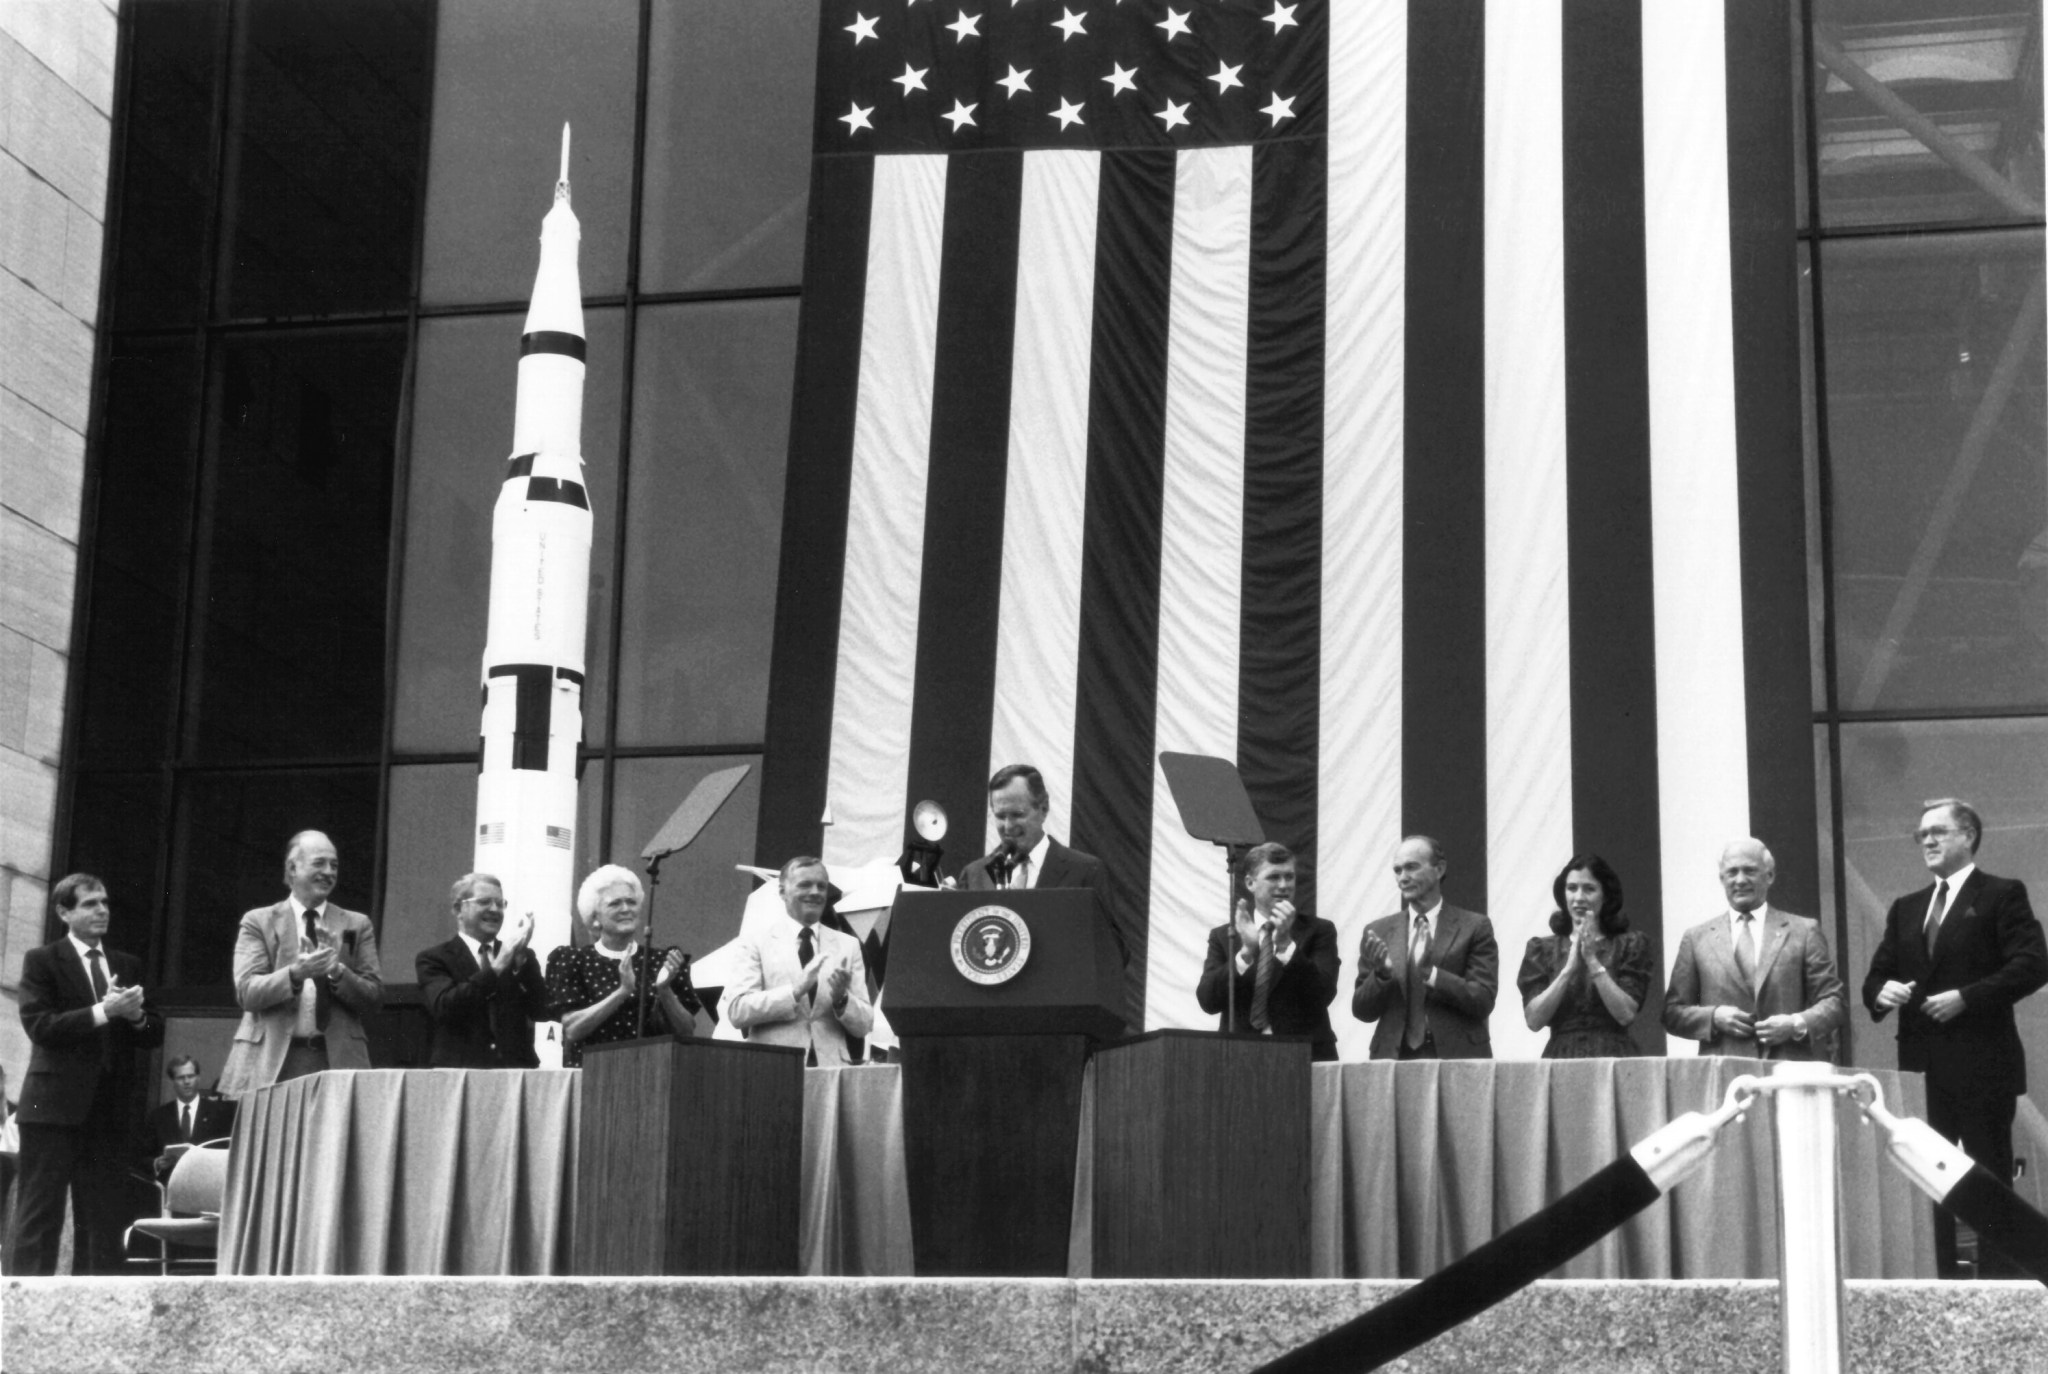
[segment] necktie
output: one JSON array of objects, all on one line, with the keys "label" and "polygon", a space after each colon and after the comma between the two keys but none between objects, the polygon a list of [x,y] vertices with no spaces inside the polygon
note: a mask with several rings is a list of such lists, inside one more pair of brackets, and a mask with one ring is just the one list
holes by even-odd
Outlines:
[{"label": "necktie", "polygon": [[[323,1034],[328,1026],[331,1014],[331,989],[325,977],[315,978],[315,1029]],[[316,910],[308,907],[304,914],[305,927],[304,940],[307,950],[316,950],[321,943]]]},{"label": "necktie", "polygon": [[103,952],[96,947],[88,951],[90,975],[96,999],[104,999],[108,991],[108,983],[102,968]]},{"label": "necktie", "polygon": [[495,940],[491,940],[480,943],[480,963],[489,963],[494,961],[499,947]]},{"label": "necktie", "polygon": [[1256,1031],[1263,1032],[1269,1030],[1268,1002],[1278,966],[1274,948],[1274,931],[1269,923],[1262,930],[1259,943],[1253,994],[1249,1015],[1250,1023]]},{"label": "necktie", "polygon": [[1754,993],[1756,978],[1756,962],[1752,942],[1753,935],[1752,912],[1739,912],[1734,954],[1737,971],[1744,987]]},{"label": "necktie", "polygon": [[1930,959],[1934,957],[1940,927],[1945,917],[1948,890],[1946,880],[1942,879],[1937,882],[1936,891],[1924,929],[1924,942],[1926,951]]},{"label": "necktie", "polygon": [[1426,916],[1418,913],[1414,918],[1409,945],[1406,984],[1405,1044],[1411,1049],[1421,1048],[1427,1032],[1425,1008],[1429,930]]},{"label": "necktie", "polygon": [[193,1139],[192,1105],[188,1103],[181,1104],[180,1113],[180,1136],[182,1141],[189,1142]]},{"label": "necktie", "polygon": [[801,966],[808,967],[814,957],[815,945],[815,936],[810,926],[806,925],[801,929],[798,940],[798,953]]}]

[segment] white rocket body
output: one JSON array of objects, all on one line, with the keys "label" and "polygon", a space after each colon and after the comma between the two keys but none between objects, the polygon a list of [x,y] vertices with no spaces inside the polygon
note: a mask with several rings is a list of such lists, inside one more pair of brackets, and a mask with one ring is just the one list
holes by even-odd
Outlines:
[{"label": "white rocket body", "polygon": [[[475,867],[502,880],[508,919],[526,913],[535,924],[530,947],[536,958],[572,941],[574,872],[592,516],[583,480],[580,444],[585,345],[577,258],[580,228],[569,201],[565,148],[563,179],[542,226],[540,262],[522,341],[512,451],[495,509],[487,640],[482,667],[483,692]],[[559,1065],[559,1046],[546,1027],[538,1035],[543,1066]]]}]

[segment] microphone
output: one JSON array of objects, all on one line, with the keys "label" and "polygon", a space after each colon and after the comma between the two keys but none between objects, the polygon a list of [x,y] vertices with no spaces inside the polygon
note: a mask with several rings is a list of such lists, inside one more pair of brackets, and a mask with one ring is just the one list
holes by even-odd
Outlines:
[{"label": "microphone", "polygon": [[990,874],[998,887],[1007,887],[1018,860],[1015,848],[1009,840],[1004,839],[991,857],[989,865]]}]

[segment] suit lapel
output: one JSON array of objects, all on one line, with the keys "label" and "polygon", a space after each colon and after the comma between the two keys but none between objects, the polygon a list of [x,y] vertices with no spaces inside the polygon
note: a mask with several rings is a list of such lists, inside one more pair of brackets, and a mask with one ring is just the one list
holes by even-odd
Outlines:
[{"label": "suit lapel", "polygon": [[1038,874],[1034,878],[1034,887],[1057,887],[1066,877],[1066,864],[1064,848],[1058,841],[1049,839],[1045,859]]},{"label": "suit lapel", "polygon": [[[74,985],[74,990],[88,1008],[99,1000],[94,991],[89,971],[72,940],[67,936],[58,942],[58,958]],[[108,966],[111,972],[110,960]]]},{"label": "suit lapel", "polygon": [[1429,947],[1430,967],[1441,967],[1453,940],[1457,934],[1462,912],[1446,903],[1440,909]]},{"label": "suit lapel", "polygon": [[1770,914],[1766,930],[1766,937],[1757,966],[1755,987],[1760,989],[1767,978],[1774,962],[1788,937],[1790,924],[1788,917],[1773,909]]}]

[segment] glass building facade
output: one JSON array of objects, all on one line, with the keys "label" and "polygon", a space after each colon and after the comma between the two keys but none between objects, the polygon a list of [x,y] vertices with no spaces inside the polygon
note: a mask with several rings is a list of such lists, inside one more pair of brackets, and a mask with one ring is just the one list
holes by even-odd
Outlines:
[{"label": "glass building facade", "polygon": [[[445,888],[470,856],[491,507],[510,438],[518,339],[563,122],[572,123],[589,349],[583,448],[595,519],[579,868],[632,857],[697,778],[762,751],[802,263],[817,7],[803,0],[132,0],[123,5],[97,418],[90,453],[73,690],[52,872],[92,868],[147,917],[123,931],[161,985],[224,999],[237,914],[279,896],[283,840],[301,825],[329,830],[345,864],[339,900],[378,921],[390,982],[446,929]],[[2044,384],[2041,15],[2038,2],[1961,18],[1941,0],[1808,0],[1788,9],[1786,52],[1799,83],[1804,321],[1814,738],[1826,914],[1853,990],[1891,898],[1922,882],[1910,834],[1923,796],[1963,793],[1989,818],[1984,865],[2048,891],[2048,390]],[[754,854],[758,769],[659,890],[665,937],[702,952],[728,936]],[[1852,1014],[1849,1054],[1888,1063],[1892,1037]],[[2035,1065],[2048,1065],[2048,996],[2020,1007]]]}]

